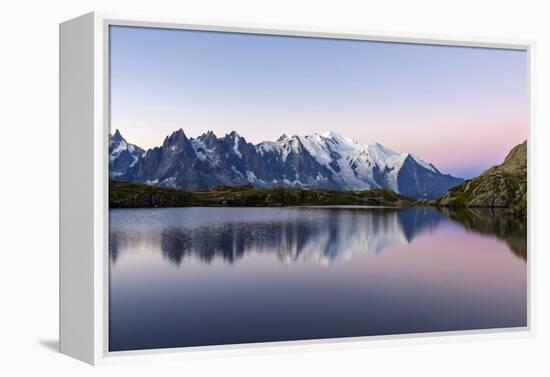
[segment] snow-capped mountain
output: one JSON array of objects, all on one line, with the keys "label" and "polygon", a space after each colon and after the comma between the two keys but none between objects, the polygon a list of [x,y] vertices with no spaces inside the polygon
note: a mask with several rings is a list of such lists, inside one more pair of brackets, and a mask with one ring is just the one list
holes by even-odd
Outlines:
[{"label": "snow-capped mountain", "polygon": [[130,168],[135,165],[139,158],[143,155],[145,151],[137,146],[129,143],[123,138],[118,129],[117,128],[114,135],[109,135],[109,166],[110,176],[113,177],[119,176],[126,172]]},{"label": "snow-capped mountain", "polygon": [[[248,142],[234,131],[220,138],[210,131],[196,138],[188,138],[181,128],[165,139],[162,146],[134,154],[125,171],[121,169],[122,163],[117,165],[117,169],[111,171],[111,176],[133,182],[153,184],[192,190],[208,188],[218,184],[231,185],[249,183],[261,187],[285,186],[290,187],[330,188],[344,190],[363,190],[375,188],[385,188],[415,198],[436,198],[446,193],[448,189],[461,183],[462,179],[443,174],[434,166],[409,153],[397,153],[379,144],[362,144],[333,132],[301,136],[284,134],[276,141],[266,141],[255,145]],[[112,139],[118,138],[124,140],[117,131]]]}]

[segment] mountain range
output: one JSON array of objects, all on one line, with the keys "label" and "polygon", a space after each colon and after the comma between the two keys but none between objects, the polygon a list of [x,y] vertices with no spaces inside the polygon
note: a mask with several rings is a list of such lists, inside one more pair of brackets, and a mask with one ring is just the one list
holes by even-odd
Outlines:
[{"label": "mountain range", "polygon": [[434,199],[442,196],[451,188],[462,183],[463,179],[442,173],[433,165],[410,153],[397,153],[378,143],[363,144],[334,132],[328,132],[303,136],[283,134],[277,141],[265,141],[258,144],[251,143],[234,131],[219,138],[211,131],[194,138],[187,137],[183,130],[179,129],[166,137],[162,145],[146,150],[127,142],[118,130],[109,138],[109,159],[110,177],[117,180],[189,190],[207,189],[217,185],[239,185],[249,183],[257,187],[323,188],[354,191],[383,188],[414,198]]}]

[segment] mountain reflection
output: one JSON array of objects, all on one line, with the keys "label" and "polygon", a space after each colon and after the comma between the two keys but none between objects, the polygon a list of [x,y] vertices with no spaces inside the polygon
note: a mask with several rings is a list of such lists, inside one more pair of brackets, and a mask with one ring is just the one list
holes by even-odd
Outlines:
[{"label": "mountain reflection", "polygon": [[[494,211],[471,210],[453,211],[420,207],[398,210],[388,209],[318,208],[283,209],[257,209],[254,213],[247,209],[225,208],[224,218],[220,219],[222,212],[202,213],[198,207],[191,212],[161,212],[151,225],[144,226],[139,221],[135,224],[125,216],[111,224],[110,241],[110,253],[113,264],[126,250],[158,250],[162,256],[175,265],[179,265],[187,258],[195,258],[205,263],[217,260],[233,263],[252,253],[269,253],[275,255],[282,262],[313,261],[321,263],[327,263],[361,253],[377,254],[391,245],[408,243],[424,233],[435,230],[442,222],[454,221],[462,224],[466,230],[496,237],[505,241],[514,253],[526,260],[526,226],[515,222]],[[147,212],[139,213],[138,219],[147,218]],[[185,211],[190,209],[167,209],[173,211]],[[130,212],[131,217],[137,212]]]},{"label": "mountain reflection", "polygon": [[508,217],[504,209],[496,208],[472,208],[470,209],[464,209],[456,210],[442,209],[441,212],[454,221],[463,225],[465,229],[481,234],[488,235],[492,235],[505,242],[513,253],[525,260],[527,259],[527,222]]},{"label": "mountain reflection", "polygon": [[[349,257],[354,254],[367,252],[376,254],[392,244],[409,242],[419,235],[436,227],[442,221],[449,221],[441,213],[429,208],[415,208],[399,210],[388,209],[316,208],[300,208],[299,216],[277,217],[270,219],[252,219],[248,220],[244,217],[232,220],[198,225],[182,223],[176,225],[168,223],[163,225],[140,230],[129,227],[112,227],[110,235],[111,260],[115,263],[120,253],[127,249],[137,249],[139,245],[158,249],[166,259],[179,266],[184,259],[194,257],[206,263],[219,259],[233,263],[249,253],[273,253],[283,262],[288,263],[302,260],[328,263],[337,259]],[[239,209],[226,209],[232,211],[239,211]]]}]

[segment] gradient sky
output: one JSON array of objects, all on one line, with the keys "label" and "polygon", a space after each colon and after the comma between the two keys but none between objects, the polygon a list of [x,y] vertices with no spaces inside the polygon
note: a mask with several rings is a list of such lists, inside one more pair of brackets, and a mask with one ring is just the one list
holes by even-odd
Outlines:
[{"label": "gradient sky", "polygon": [[189,137],[195,137],[211,129],[220,137],[234,129],[252,143],[276,139],[283,133],[307,134],[332,130],[364,143],[378,142],[398,152],[411,152],[432,163],[442,171],[460,177],[469,178],[502,161],[511,148],[528,137],[527,55],[526,51],[279,36],[114,26],[110,34],[111,82],[111,130],[118,128],[127,140],[144,148],[161,145],[166,135],[181,127]]}]

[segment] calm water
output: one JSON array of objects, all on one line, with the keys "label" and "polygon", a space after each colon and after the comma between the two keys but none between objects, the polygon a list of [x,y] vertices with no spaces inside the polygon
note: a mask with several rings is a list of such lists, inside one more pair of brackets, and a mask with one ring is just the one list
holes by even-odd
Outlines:
[{"label": "calm water", "polygon": [[395,210],[344,208],[171,208],[167,209],[119,209],[110,211],[110,351],[156,348],[424,332],[526,326],[527,278],[525,225],[508,221],[498,213],[476,211],[442,213],[430,208]]}]

